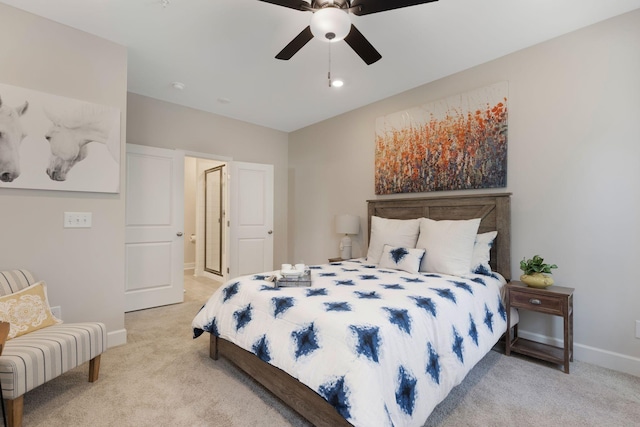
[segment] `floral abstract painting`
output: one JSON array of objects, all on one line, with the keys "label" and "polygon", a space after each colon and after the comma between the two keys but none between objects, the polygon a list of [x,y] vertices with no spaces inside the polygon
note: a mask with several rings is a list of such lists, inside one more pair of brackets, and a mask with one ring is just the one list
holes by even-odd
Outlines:
[{"label": "floral abstract painting", "polygon": [[375,175],[375,193],[379,195],[465,189],[496,188],[506,187],[507,167],[507,137],[508,133],[507,114],[508,82],[501,82],[490,86],[378,118],[376,122]]}]

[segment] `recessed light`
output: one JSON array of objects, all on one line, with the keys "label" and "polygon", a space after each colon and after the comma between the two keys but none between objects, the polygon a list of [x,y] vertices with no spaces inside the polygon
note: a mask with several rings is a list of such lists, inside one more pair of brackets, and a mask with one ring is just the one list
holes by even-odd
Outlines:
[{"label": "recessed light", "polygon": [[175,81],[177,82],[172,82],[171,85],[174,89],[178,90],[182,90],[185,88],[185,84],[181,82]]},{"label": "recessed light", "polygon": [[331,83],[331,87],[334,87],[339,88],[343,86],[344,84],[345,83],[341,80],[337,79],[338,80],[332,80]]}]

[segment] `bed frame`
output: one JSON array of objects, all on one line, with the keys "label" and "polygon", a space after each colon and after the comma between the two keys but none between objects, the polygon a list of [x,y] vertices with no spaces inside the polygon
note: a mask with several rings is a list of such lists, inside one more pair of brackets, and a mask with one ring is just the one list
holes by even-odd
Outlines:
[{"label": "bed frame", "polygon": [[[510,193],[495,193],[421,198],[408,198],[373,200],[368,200],[368,236],[370,236],[371,217],[375,216],[394,219],[410,219],[424,217],[436,220],[450,219],[455,220],[482,218],[479,233],[497,230],[498,234],[491,253],[491,267],[510,281]],[[290,407],[316,426],[351,426],[327,401],[311,389],[283,371],[263,361],[253,354],[228,341],[210,334],[210,357],[216,361],[222,355],[282,400]]]}]

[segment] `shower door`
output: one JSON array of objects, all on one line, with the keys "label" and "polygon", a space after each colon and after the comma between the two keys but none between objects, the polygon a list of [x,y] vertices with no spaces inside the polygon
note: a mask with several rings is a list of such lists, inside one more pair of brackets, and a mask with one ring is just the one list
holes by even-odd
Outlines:
[{"label": "shower door", "polygon": [[223,188],[224,164],[204,171],[205,179],[204,178],[205,205],[204,236],[204,270],[217,275],[223,276],[222,268],[223,264],[223,231],[224,219]]}]

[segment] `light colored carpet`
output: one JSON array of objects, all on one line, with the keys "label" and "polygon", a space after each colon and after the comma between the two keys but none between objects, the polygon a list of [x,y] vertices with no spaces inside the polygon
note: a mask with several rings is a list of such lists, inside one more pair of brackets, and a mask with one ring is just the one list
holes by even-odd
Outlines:
[{"label": "light colored carpet", "polygon": [[[99,382],[87,383],[88,363],[24,395],[24,427],[119,426],[309,426],[307,422],[224,359],[213,361],[208,356],[208,335],[193,340],[190,325],[192,318],[217,285],[185,275],[185,303],[126,314],[128,344],[108,350],[102,357]],[[580,362],[571,364],[571,374],[567,375],[555,367],[523,358],[511,357],[492,351],[474,368],[465,380],[435,409],[425,426],[625,426],[640,426],[640,378],[619,373]]]}]

